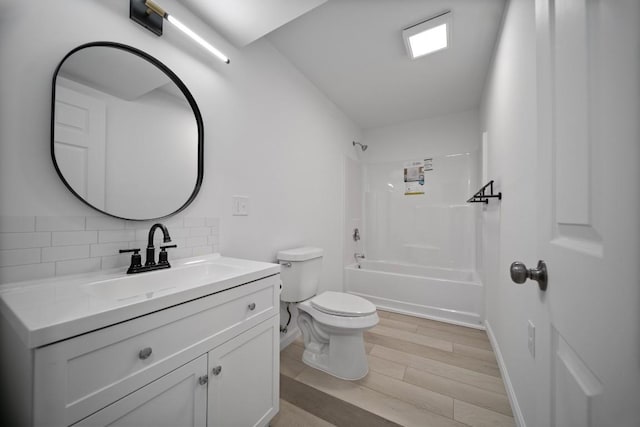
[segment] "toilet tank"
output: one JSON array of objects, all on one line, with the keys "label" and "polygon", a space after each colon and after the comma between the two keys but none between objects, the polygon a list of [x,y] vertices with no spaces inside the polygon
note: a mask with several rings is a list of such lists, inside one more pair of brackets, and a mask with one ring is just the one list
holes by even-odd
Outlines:
[{"label": "toilet tank", "polygon": [[277,257],[281,265],[281,270],[282,290],[280,300],[287,302],[299,302],[311,298],[316,294],[318,282],[322,265],[322,260],[323,250],[319,248],[307,247],[301,247],[278,252]]}]

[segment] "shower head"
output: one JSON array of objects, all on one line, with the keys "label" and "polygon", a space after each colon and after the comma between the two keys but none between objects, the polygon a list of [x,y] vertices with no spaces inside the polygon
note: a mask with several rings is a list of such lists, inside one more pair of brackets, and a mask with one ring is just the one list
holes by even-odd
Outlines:
[{"label": "shower head", "polygon": [[360,147],[363,152],[367,150],[368,146],[355,141],[352,142],[352,143],[354,147],[357,145],[361,146]]}]

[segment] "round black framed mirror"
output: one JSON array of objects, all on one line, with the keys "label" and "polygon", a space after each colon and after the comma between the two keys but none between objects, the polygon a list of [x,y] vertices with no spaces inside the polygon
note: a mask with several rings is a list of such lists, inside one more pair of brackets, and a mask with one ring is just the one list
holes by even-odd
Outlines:
[{"label": "round black framed mirror", "polygon": [[148,220],[166,217],[181,211],[193,201],[200,189],[203,177],[203,121],[195,100],[183,82],[167,67],[149,54],[130,46],[112,42],[94,42],[79,46],[67,54],[56,68],[53,79],[51,134],[51,156],[56,170],[67,188],[85,203],[101,212],[118,218],[134,220]]}]

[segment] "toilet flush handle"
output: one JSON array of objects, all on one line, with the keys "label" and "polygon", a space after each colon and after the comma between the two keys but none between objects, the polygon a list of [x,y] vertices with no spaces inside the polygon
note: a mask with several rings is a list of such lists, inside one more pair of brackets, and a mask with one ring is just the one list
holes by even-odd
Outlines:
[{"label": "toilet flush handle", "polygon": [[281,266],[288,267],[288,268],[292,267],[292,266],[291,262],[285,262],[281,261],[279,262]]}]

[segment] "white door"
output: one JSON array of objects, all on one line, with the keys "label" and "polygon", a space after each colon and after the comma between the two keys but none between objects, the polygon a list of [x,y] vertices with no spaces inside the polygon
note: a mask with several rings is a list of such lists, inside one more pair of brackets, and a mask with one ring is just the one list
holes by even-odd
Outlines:
[{"label": "white door", "polygon": [[203,355],[198,358],[184,365],[131,394],[75,424],[76,427],[101,426],[144,427],[142,426],[157,427],[163,426],[170,427],[202,427],[206,426],[207,408],[207,387],[205,379],[207,374],[207,356]]},{"label": "white door", "polygon": [[546,324],[539,326],[536,380],[539,384],[537,426],[640,426],[640,182],[640,32],[640,2],[633,0],[536,0],[536,13],[538,73],[539,203],[539,255],[547,264],[549,278],[548,291],[539,293],[539,311]]},{"label": "white door", "polygon": [[277,316],[260,324],[209,352],[209,372],[208,413],[207,426],[212,427],[239,427],[266,426],[279,410],[279,345],[279,317]]},{"label": "white door", "polygon": [[104,101],[78,92],[58,84],[56,90],[54,128],[54,152],[57,165],[66,181],[76,193],[93,206],[103,210],[105,203],[106,131],[106,109]]}]

